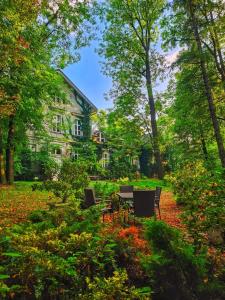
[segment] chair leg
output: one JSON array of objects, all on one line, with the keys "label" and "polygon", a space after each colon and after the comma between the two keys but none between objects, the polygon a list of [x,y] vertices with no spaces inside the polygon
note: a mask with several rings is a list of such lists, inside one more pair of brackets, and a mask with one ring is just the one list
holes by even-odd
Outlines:
[{"label": "chair leg", "polygon": [[158,210],[160,219],[161,221],[161,217],[160,208],[158,204]]}]

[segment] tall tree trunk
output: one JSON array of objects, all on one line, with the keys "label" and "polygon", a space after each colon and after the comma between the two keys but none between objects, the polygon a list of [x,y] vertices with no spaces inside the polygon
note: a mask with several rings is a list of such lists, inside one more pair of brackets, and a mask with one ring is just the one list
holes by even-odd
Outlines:
[{"label": "tall tree trunk", "polygon": [[2,184],[6,184],[5,166],[4,162],[3,145],[3,136],[2,138],[3,131],[1,127],[0,128],[0,183]]},{"label": "tall tree trunk", "polygon": [[9,117],[8,132],[7,144],[6,149],[6,176],[8,184],[13,184],[14,180],[14,138],[15,130],[14,121],[14,117],[13,115]]},{"label": "tall tree trunk", "polygon": [[208,3],[209,2],[205,3],[205,12],[203,13],[206,21],[209,25],[208,31],[209,29],[210,38],[212,43],[213,49],[211,49],[208,45],[208,48],[213,57],[214,58],[216,67],[219,73],[224,86],[225,88],[225,66],[223,60],[222,54],[221,47],[216,29],[216,27],[212,10],[210,10],[210,17],[208,17],[207,10],[207,4],[210,4]]},{"label": "tall tree trunk", "polygon": [[213,33],[214,31],[215,40],[215,44],[219,59],[221,68],[221,74],[224,81],[225,81],[225,65],[223,59],[222,50],[221,52],[221,47],[217,32],[215,27],[215,23],[213,15],[213,13],[214,12],[210,11],[210,16],[211,22],[213,26],[212,27]]},{"label": "tall tree trunk", "polygon": [[192,0],[188,1],[189,6],[189,10],[191,18],[193,30],[199,54],[202,75],[205,88],[205,93],[207,98],[210,115],[212,122],[213,126],[219,154],[219,157],[221,161],[221,165],[225,168],[225,151],[219,125],[218,120],[216,116],[216,110],[212,94],[211,87],[209,79],[206,68],[205,57],[204,59],[203,53],[200,36],[199,33],[198,28],[198,24],[194,12],[195,8],[194,8]]},{"label": "tall tree trunk", "polygon": [[147,52],[146,63],[146,84],[148,96],[148,100],[150,109],[151,123],[152,130],[153,146],[154,155],[156,163],[157,171],[158,178],[161,179],[163,178],[163,170],[159,146],[158,137],[158,133],[156,119],[155,105],[154,100],[152,86],[151,72],[149,58]]}]

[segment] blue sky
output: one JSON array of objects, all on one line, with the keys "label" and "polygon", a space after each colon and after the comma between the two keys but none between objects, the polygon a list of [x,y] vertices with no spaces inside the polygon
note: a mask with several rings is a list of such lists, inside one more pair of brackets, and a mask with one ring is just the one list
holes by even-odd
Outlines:
[{"label": "blue sky", "polygon": [[[77,86],[94,104],[98,109],[104,109],[113,107],[112,101],[106,100],[105,101],[104,94],[108,92],[112,86],[112,82],[111,78],[105,76],[101,71],[101,66],[100,62],[104,59],[97,54],[94,48],[98,47],[98,42],[94,40],[91,45],[81,49],[79,51],[81,58],[79,62],[70,65],[63,70],[65,73]],[[175,61],[179,52],[179,48],[175,48],[174,50],[166,54],[166,60],[168,64],[170,64]],[[162,82],[157,84],[156,91],[161,91],[165,90],[168,82],[168,78]]]},{"label": "blue sky", "polygon": [[102,59],[95,51],[95,47],[97,46],[97,42],[93,41],[90,46],[80,49],[81,58],[79,62],[70,65],[63,70],[65,73],[90,100],[96,105],[98,109],[103,108],[109,108],[113,106],[112,102],[104,100],[104,94],[108,92],[112,86],[112,82],[110,78],[105,76],[101,72],[101,67],[100,62]]}]

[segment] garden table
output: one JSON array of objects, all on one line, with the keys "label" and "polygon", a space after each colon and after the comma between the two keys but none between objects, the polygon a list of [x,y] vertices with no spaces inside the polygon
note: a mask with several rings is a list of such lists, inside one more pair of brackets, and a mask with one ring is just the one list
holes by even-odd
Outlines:
[{"label": "garden table", "polygon": [[118,195],[120,199],[124,199],[125,201],[128,200],[132,200],[133,198],[133,192],[120,192],[116,194]]},{"label": "garden table", "polygon": [[[127,209],[129,213],[129,209],[133,207],[133,192],[120,192],[116,194],[119,196],[120,204],[123,208]],[[125,221],[125,213],[124,215],[124,223]]]},{"label": "garden table", "polygon": [[133,204],[133,192],[120,192],[116,194],[119,196],[121,206],[124,206],[124,203],[126,207],[128,204],[128,208],[130,208]]}]

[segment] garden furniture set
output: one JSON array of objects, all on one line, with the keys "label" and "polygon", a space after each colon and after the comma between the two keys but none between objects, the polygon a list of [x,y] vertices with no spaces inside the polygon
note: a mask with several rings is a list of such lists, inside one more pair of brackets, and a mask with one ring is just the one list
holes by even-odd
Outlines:
[{"label": "garden furniture set", "polygon": [[[115,205],[115,203],[109,199],[105,201],[106,205],[102,210],[103,220],[104,222],[105,215],[108,214],[112,215],[112,218],[114,218],[114,212],[121,208],[128,211],[128,215],[130,212],[134,217],[150,217],[155,216],[155,211],[157,208],[159,215],[160,220],[161,218],[160,209],[160,205],[161,187],[158,187],[154,190],[134,190],[134,187],[126,185],[127,186],[120,186],[120,192],[116,193],[119,198],[119,206]],[[101,199],[96,199],[94,189],[90,188],[86,188],[84,191],[85,195],[84,201],[85,209],[93,205],[100,203]],[[124,215],[124,221],[125,219],[125,213]]]}]

